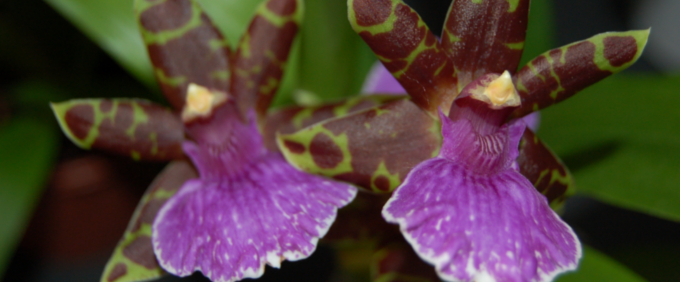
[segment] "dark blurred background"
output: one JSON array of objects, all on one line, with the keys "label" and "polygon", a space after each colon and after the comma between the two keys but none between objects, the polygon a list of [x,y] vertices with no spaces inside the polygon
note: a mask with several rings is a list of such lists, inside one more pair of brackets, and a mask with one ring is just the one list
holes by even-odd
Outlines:
[{"label": "dark blurred background", "polygon": [[[26,232],[6,271],[3,281],[98,281],[104,266],[121,235],[141,195],[164,164],[135,163],[128,159],[79,149],[60,133],[46,102],[88,97],[141,97],[161,102],[157,89],[151,91],[118,65],[111,57],[42,0],[6,0],[0,2],[0,124],[6,124],[11,117],[22,116],[50,122],[50,135],[60,140],[48,181],[34,211]],[[582,241],[618,261],[649,281],[680,281],[680,224],[607,205],[588,198],[574,197],[567,202],[563,217],[577,232]],[[660,73],[680,70],[679,23],[680,8],[677,0],[556,0],[552,2],[557,32],[554,47],[580,40],[605,31],[617,31],[654,26],[649,46],[642,58],[628,72],[643,72]],[[343,281],[342,276],[335,267],[333,251],[322,245],[310,259],[294,263],[284,263],[282,270],[267,270],[261,281]],[[439,34],[450,1],[411,0],[406,2],[419,12],[433,31]],[[571,170],[578,170],[581,156],[562,156]],[[199,274],[190,280],[203,281]],[[168,278],[163,281],[174,281],[178,278]]]}]

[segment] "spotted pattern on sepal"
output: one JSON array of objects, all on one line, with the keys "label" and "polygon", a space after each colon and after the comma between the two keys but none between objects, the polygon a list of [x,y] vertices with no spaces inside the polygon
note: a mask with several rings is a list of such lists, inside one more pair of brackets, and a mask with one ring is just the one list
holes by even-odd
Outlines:
[{"label": "spotted pattern on sepal", "polygon": [[442,47],[450,54],[458,74],[459,86],[463,86],[486,73],[501,73],[506,70],[513,73],[517,70],[524,46],[528,20],[529,0],[454,0],[451,5],[443,29],[441,40]]},{"label": "spotted pattern on sepal", "polygon": [[122,282],[145,281],[157,278],[165,274],[159,265],[153,252],[151,237],[151,226],[158,211],[165,202],[173,195],[186,180],[198,177],[195,169],[186,161],[176,161],[171,163],[160,173],[149,187],[140,201],[124,234],[114,251],[112,256],[106,266],[101,278],[101,282]]},{"label": "spotted pattern on sepal", "polygon": [[520,117],[559,102],[570,97],[579,91],[611,75],[627,68],[639,58],[647,42],[650,30],[638,30],[623,32],[609,32],[596,35],[588,39],[570,44],[544,53],[531,61],[513,77],[522,101],[522,106],[513,112],[512,117]]},{"label": "spotted pattern on sepal", "polygon": [[188,83],[195,83],[209,88],[227,92],[229,88],[231,75],[229,62],[230,54],[230,48],[228,42],[214,26],[198,4],[192,0],[135,0],[135,9],[139,19],[140,30],[154,68],[154,72],[166,98],[175,109],[181,109],[184,104]]},{"label": "spotted pattern on sepal", "polygon": [[450,60],[437,39],[431,32],[416,12],[400,0],[348,0],[349,16],[350,23],[355,30],[371,48],[380,60],[411,96],[415,104],[435,115],[439,107],[448,112],[449,106],[457,94],[456,84],[457,80],[452,60]]},{"label": "spotted pattern on sepal", "polygon": [[574,180],[570,172],[558,156],[551,151],[531,130],[526,129],[520,142],[519,149],[519,156],[517,160],[520,169],[520,173],[530,181],[538,191],[547,197],[548,201],[553,209],[558,209],[568,197],[575,193]]},{"label": "spotted pattern on sepal", "polygon": [[386,103],[392,101],[403,99],[406,96],[392,95],[371,95],[369,96],[357,96],[342,101],[311,107],[304,107],[296,106],[279,109],[272,111],[267,115],[264,127],[263,133],[265,144],[269,150],[277,151],[276,138],[277,132],[283,134],[289,134],[321,121],[342,116],[359,111],[375,107]]},{"label": "spotted pattern on sepal", "polygon": [[164,107],[145,100],[137,99],[76,99],[50,105],[63,131],[75,144],[84,149],[99,149],[118,154],[129,156],[136,160],[154,160],[158,161],[178,159],[183,158],[184,154],[180,145],[184,141],[183,126],[179,118],[168,109]]},{"label": "spotted pattern on sepal", "polygon": [[390,192],[398,186],[412,167],[425,160],[437,155],[441,144],[440,125],[437,119],[420,109],[409,100],[403,99],[374,108],[318,123],[292,134],[279,136],[277,140],[279,148],[290,163],[298,168],[310,173],[319,174],[355,184],[363,188],[377,192]]},{"label": "spotted pattern on sepal", "polygon": [[250,109],[254,107],[261,116],[265,114],[280,84],[293,41],[301,24],[304,10],[302,0],[269,0],[260,4],[246,32],[242,37],[233,61],[234,75],[232,79],[232,93],[237,99],[240,109],[244,114]]}]

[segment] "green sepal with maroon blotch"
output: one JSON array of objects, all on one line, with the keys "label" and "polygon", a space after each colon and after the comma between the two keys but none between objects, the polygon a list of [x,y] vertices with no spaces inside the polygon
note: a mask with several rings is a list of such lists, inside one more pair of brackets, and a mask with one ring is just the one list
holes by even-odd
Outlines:
[{"label": "green sepal with maroon blotch", "polygon": [[292,134],[281,135],[277,138],[278,146],[288,161],[294,166],[309,173],[318,174],[355,184],[367,190],[384,193],[393,191],[406,176],[410,169],[422,161],[437,156],[441,145],[440,122],[428,113],[422,110],[410,100],[402,99],[373,108],[356,112],[346,116],[323,121]]},{"label": "green sepal with maroon blotch", "polygon": [[51,103],[52,109],[62,130],[70,140],[83,149],[97,149],[128,156],[136,160],[145,160],[164,161],[178,159],[185,157],[180,144],[184,141],[183,125],[179,118],[167,108],[142,99],[76,99],[58,103]]},{"label": "green sepal with maroon blotch", "polygon": [[621,71],[632,65],[640,56],[647,42],[650,29],[621,32],[609,32],[596,35],[588,39],[570,44],[547,52],[532,60],[513,77],[522,102],[522,106],[513,112],[512,117],[520,117],[559,102],[570,97],[579,91],[613,74]]},{"label": "green sepal with maroon blotch", "polygon": [[185,181],[197,177],[197,173],[191,164],[186,161],[176,161],[169,164],[156,178],[146,191],[136,209],[122,238],[116,247],[112,256],[106,266],[101,278],[101,282],[123,282],[146,281],[160,277],[165,274],[157,262],[153,249],[151,238],[151,227],[157,213],[164,203],[183,185]]},{"label": "green sepal with maroon blotch", "polygon": [[531,130],[527,128],[524,133],[520,142],[519,151],[519,156],[517,160],[521,174],[525,176],[534,186],[537,190],[545,196],[553,209],[558,210],[567,198],[575,193],[575,189],[574,180],[569,170],[555,153],[542,142]]},{"label": "green sepal with maroon blotch", "polygon": [[448,113],[449,106],[457,94],[456,83],[457,81],[453,61],[449,59],[439,42],[416,12],[400,0],[348,0],[348,16],[353,29],[358,33],[374,52],[384,65],[400,83],[412,98],[414,103],[437,116],[438,106]]},{"label": "green sepal with maroon blotch", "polygon": [[456,0],[451,3],[441,36],[441,45],[449,54],[456,68],[460,87],[464,86],[481,76],[488,73],[501,73],[506,70],[515,73],[520,62],[524,46],[527,28],[529,8],[529,0]]},{"label": "green sepal with maroon blotch", "polygon": [[188,83],[194,83],[212,89],[228,92],[229,88],[231,75],[229,59],[231,51],[228,42],[215,27],[196,1],[190,0],[135,0],[135,10],[138,16],[141,33],[152,63],[156,77],[166,98],[175,109],[180,110],[184,104]]},{"label": "green sepal with maroon blotch", "polygon": [[233,60],[233,67],[234,73],[232,81],[231,93],[236,97],[238,105],[243,113],[254,107],[260,116],[264,115],[279,87],[292,45],[303,18],[304,8],[302,0],[268,0],[259,5],[252,21],[241,39]]},{"label": "green sepal with maroon blotch", "polygon": [[276,138],[276,133],[287,134],[293,133],[305,127],[321,121],[346,115],[354,112],[371,108],[384,104],[388,102],[406,98],[406,96],[398,95],[381,95],[356,96],[345,100],[316,106],[305,107],[299,106],[295,106],[278,109],[268,112],[264,126],[263,133],[265,144],[270,150],[277,151]]}]

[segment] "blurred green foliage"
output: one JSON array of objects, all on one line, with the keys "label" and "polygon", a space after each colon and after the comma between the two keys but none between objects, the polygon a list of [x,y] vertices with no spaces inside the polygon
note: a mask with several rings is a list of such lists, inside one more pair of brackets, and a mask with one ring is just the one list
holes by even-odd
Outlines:
[{"label": "blurred green foliage", "polygon": [[576,96],[544,111],[542,125],[538,135],[563,158],[574,174],[578,192],[621,207],[635,210],[675,221],[680,221],[680,172],[680,112],[676,107],[680,102],[678,91],[680,76],[636,75],[624,73],[614,76],[586,89]]},{"label": "blurred green foliage", "polygon": [[565,274],[558,277],[557,282],[598,282],[605,281],[628,282],[644,282],[646,280],[629,270],[624,266],[620,264],[603,254],[589,247],[584,247],[583,257],[580,263],[578,271]]}]

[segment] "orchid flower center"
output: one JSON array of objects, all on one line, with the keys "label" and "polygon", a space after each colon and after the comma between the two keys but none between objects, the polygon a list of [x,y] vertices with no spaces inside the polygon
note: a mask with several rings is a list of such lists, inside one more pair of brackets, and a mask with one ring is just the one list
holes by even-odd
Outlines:
[{"label": "orchid flower center", "polygon": [[188,122],[198,117],[206,117],[210,116],[214,108],[224,103],[228,99],[227,94],[217,91],[210,91],[208,88],[192,83],[188,87],[185,106],[182,112],[182,119],[184,122]]},{"label": "orchid flower center", "polygon": [[521,100],[512,80],[510,73],[506,70],[505,72],[492,80],[485,86],[472,90],[472,98],[487,103],[491,108],[496,109],[519,106],[521,104]]}]

